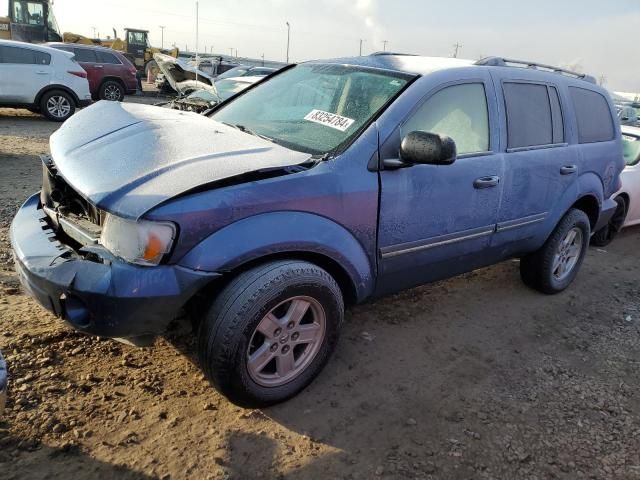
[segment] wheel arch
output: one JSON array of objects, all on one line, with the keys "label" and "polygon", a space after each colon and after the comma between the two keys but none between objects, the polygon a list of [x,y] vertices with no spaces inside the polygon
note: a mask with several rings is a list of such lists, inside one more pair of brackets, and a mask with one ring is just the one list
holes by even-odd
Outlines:
[{"label": "wheel arch", "polygon": [[79,108],[80,104],[80,100],[73,90],[66,86],[58,84],[51,84],[53,85],[48,85],[42,88],[37,94],[35,99],[34,104],[39,106],[43,96],[47,93],[54,90],[61,90],[70,95],[75,103],[75,107]]},{"label": "wheel arch", "polygon": [[588,194],[583,196],[576,201],[571,205],[570,209],[577,209],[582,211],[588,216],[590,224],[590,228],[593,230],[597,224],[600,213],[600,203],[594,195]]},{"label": "wheel arch", "polygon": [[121,78],[112,75],[108,75],[103,78],[100,84],[99,89],[101,89],[104,84],[108,81],[114,81],[120,84],[124,89],[126,92],[126,86],[124,82]]},{"label": "wheel arch", "polygon": [[[227,226],[211,235],[197,245],[177,263],[192,269],[224,273],[226,278],[230,278],[261,263],[283,259],[305,260],[318,265],[332,275],[341,288],[346,301],[351,304],[361,302],[372,294],[375,281],[373,269],[365,250],[350,232],[331,220],[314,214],[299,212],[273,212],[243,219]],[[254,233],[261,232],[260,236]]]}]

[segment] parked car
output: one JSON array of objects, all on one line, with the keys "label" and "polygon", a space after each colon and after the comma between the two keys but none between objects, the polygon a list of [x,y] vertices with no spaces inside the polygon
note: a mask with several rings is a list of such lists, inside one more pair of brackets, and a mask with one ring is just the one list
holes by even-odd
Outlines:
[{"label": "parked car", "polygon": [[627,126],[622,126],[623,153],[626,166],[620,176],[622,186],[613,198],[617,204],[616,211],[607,224],[593,235],[592,243],[597,246],[606,246],[612,241],[622,228],[634,225],[640,224],[640,128]]},{"label": "parked car", "polygon": [[42,113],[51,120],[64,121],[74,114],[76,109],[91,104],[91,96],[87,79],[87,74],[71,55],[45,46],[7,40],[0,40],[0,108],[26,108],[34,112]]},{"label": "parked car", "polygon": [[98,46],[58,43],[46,44],[53,48],[73,53],[75,58],[87,73],[91,93],[94,100],[123,101],[125,94],[135,94],[138,88],[136,67],[121,53],[109,48]]},{"label": "parked car", "polygon": [[7,395],[8,377],[7,371],[6,364],[0,351],[0,418],[2,418],[5,408]]},{"label": "parked car", "polygon": [[264,77],[240,77],[238,78],[229,78],[214,82],[214,86],[195,91],[186,96],[181,96],[168,102],[162,102],[155,105],[178,110],[187,111],[191,111],[197,113],[201,113],[228,99],[257,82],[263,80]]},{"label": "parked car", "polygon": [[621,125],[632,126],[638,126],[638,117],[635,109],[630,105],[620,105],[616,107],[619,121]]},{"label": "parked car", "polygon": [[242,65],[231,69],[217,76],[215,80],[220,80],[230,78],[235,78],[248,76],[255,77],[262,77],[267,76],[277,71],[277,69],[269,67],[255,66],[250,66]]},{"label": "parked car", "polygon": [[137,104],[101,102],[71,119],[50,137],[51,157],[44,157],[43,188],[22,205],[11,224],[10,237],[21,282],[34,298],[81,332],[139,342],[162,333],[179,311],[189,310],[196,321],[200,364],[215,387],[239,406],[260,406],[280,402],[302,391],[320,372],[335,348],[346,306],[513,258],[520,258],[521,277],[527,285],[549,295],[565,290],[578,274],[592,233],[607,223],[617,207],[612,195],[620,188],[619,175],[624,166],[620,131],[611,99],[593,78],[532,63],[493,58],[477,62],[401,55],[377,55],[298,64],[284,70],[202,116]]}]

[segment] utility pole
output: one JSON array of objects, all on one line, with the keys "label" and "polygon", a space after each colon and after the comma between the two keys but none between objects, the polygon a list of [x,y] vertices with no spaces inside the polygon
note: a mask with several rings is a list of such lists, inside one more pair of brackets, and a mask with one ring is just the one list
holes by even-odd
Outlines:
[{"label": "utility pole", "polygon": [[261,56],[262,58],[262,65],[264,68],[265,62],[265,55],[263,52]]},{"label": "utility pole", "polygon": [[198,46],[199,38],[199,4],[198,0],[196,0],[195,4],[196,10],[196,45],[195,60],[196,74],[195,78],[196,82],[198,82],[198,78],[199,58],[198,50],[199,44]]},{"label": "utility pole", "polygon": [[93,30],[93,37],[96,38],[97,38],[96,35],[96,27],[91,27]]},{"label": "utility pole", "polygon": [[290,24],[287,20],[286,24],[287,28],[287,44],[286,57],[286,61],[287,65],[289,63],[290,43]]},{"label": "utility pole", "polygon": [[230,50],[230,57],[233,57],[233,47],[231,47]]},{"label": "utility pole", "polygon": [[385,40],[383,42],[383,51],[387,52],[386,51],[386,46],[388,42],[389,41]]},{"label": "utility pole", "polygon": [[161,48],[164,49],[164,29],[167,27],[163,26],[159,26],[159,29],[160,27],[162,33],[161,34],[161,39],[162,37],[161,44]]},{"label": "utility pole", "polygon": [[459,50],[460,49],[461,49],[463,45],[457,42],[457,43],[453,45],[455,49],[454,51],[453,58],[457,58]]},{"label": "utility pole", "polygon": [[360,43],[359,54],[361,57],[363,53],[363,44],[365,41],[364,39],[360,39]]},{"label": "utility pole", "polygon": [[600,76],[599,83],[600,86],[604,87],[607,81],[607,78],[604,74]]}]

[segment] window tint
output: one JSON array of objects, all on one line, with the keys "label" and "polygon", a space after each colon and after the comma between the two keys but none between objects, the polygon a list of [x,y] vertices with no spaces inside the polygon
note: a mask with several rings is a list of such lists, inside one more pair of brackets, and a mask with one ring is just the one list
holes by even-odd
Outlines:
[{"label": "window tint", "polygon": [[436,93],[425,102],[402,127],[402,137],[413,131],[420,130],[449,136],[456,142],[457,150],[459,154],[489,151],[489,128],[488,111],[485,90],[483,84],[464,84],[448,87]]},{"label": "window tint", "polygon": [[50,54],[46,53],[24,48],[6,46],[2,46],[0,49],[0,63],[23,64],[31,64],[46,65],[50,64]]},{"label": "window tint", "polygon": [[515,148],[553,144],[553,132],[550,101],[546,85],[519,83],[505,83],[503,88],[506,106],[508,134],[508,148]]},{"label": "window tint", "polygon": [[554,87],[549,87],[549,96],[550,100],[553,124],[553,143],[556,144],[564,143],[564,125],[562,111],[558,93],[557,89]]},{"label": "window tint", "polygon": [[75,48],[74,51],[77,62],[96,63],[97,61],[95,51],[89,49],[79,48]]},{"label": "window tint", "polygon": [[96,54],[98,63],[113,64],[119,64],[121,63],[117,57],[113,54],[108,52],[98,51]]},{"label": "window tint", "polygon": [[578,132],[579,143],[590,143],[608,141],[613,139],[615,134],[614,129],[613,122],[607,100],[599,93],[586,89],[575,87],[570,87],[570,91],[572,97],[577,118]]}]

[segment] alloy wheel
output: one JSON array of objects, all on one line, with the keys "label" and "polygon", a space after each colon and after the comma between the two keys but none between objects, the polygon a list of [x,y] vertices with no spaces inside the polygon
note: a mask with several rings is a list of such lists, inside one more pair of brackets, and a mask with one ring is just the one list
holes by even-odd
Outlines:
[{"label": "alloy wheel", "polygon": [[562,281],[568,277],[572,272],[578,261],[582,252],[583,244],[583,234],[580,228],[574,226],[566,235],[559,245],[553,261],[552,271],[554,278],[558,281]]},{"label": "alloy wheel", "polygon": [[55,118],[63,118],[67,116],[71,110],[71,105],[69,101],[66,97],[59,95],[54,95],[48,99],[46,107],[48,112]]},{"label": "alloy wheel", "polygon": [[258,384],[265,387],[276,387],[289,382],[300,375],[314,359],[323,344],[326,327],[326,315],[320,303],[312,297],[298,296],[283,301],[265,315],[256,328],[249,343],[247,354],[247,366],[250,377]]},{"label": "alloy wheel", "polygon": [[119,101],[121,96],[120,92],[120,88],[115,85],[111,84],[106,86],[104,90],[104,94],[105,100],[114,101]]}]

